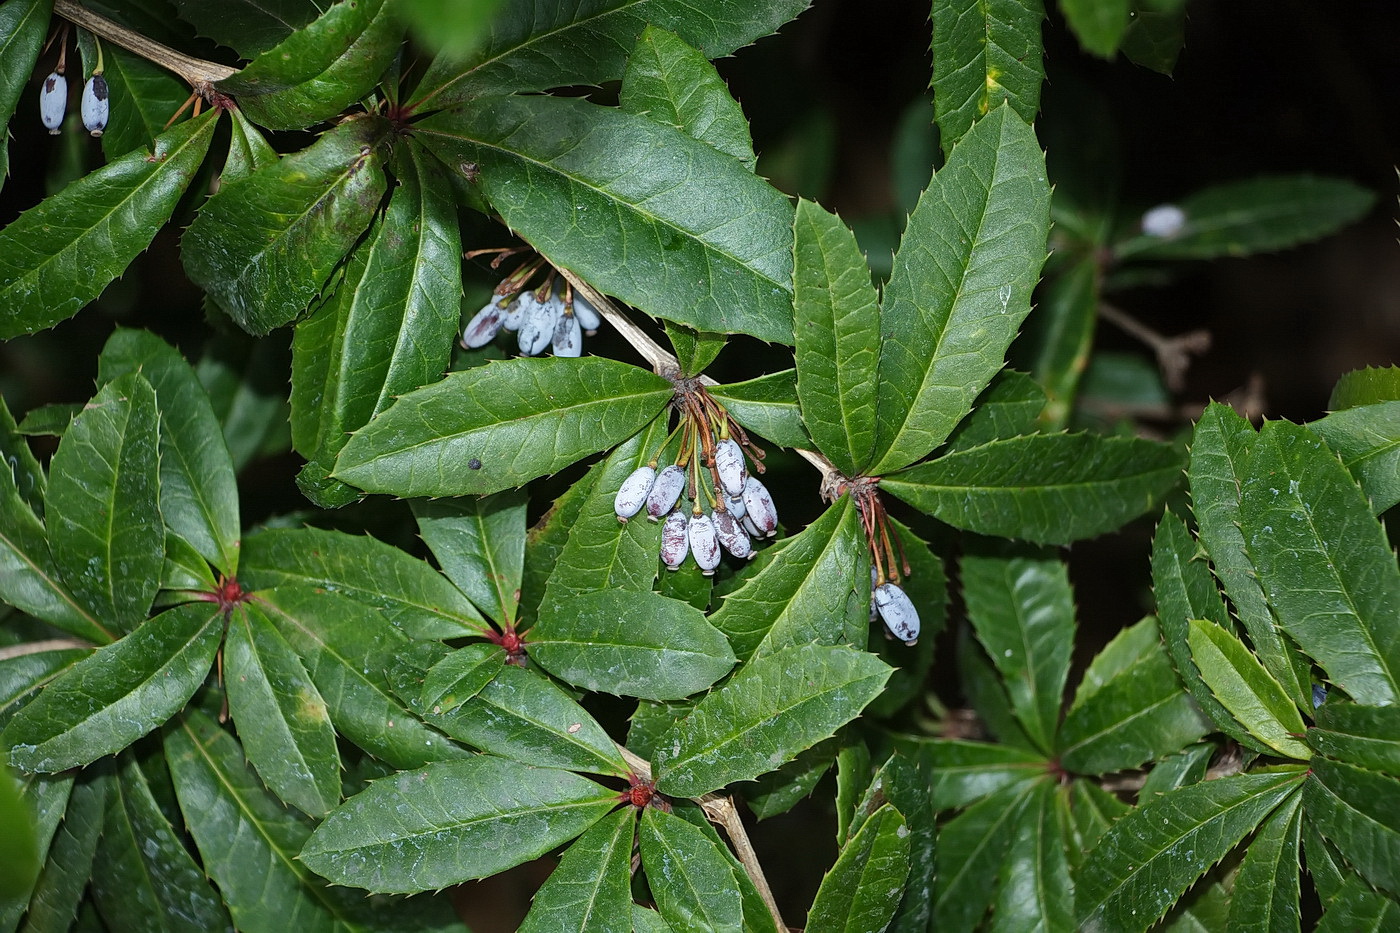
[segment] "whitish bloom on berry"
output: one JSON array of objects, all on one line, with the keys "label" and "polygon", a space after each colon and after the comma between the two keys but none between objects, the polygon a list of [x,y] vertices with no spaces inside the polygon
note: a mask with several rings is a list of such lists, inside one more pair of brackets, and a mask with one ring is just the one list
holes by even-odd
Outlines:
[{"label": "whitish bloom on berry", "polygon": [[1146,236],[1167,239],[1175,238],[1184,230],[1188,217],[1183,209],[1173,204],[1162,204],[1150,209],[1143,214],[1140,223],[1142,231]]},{"label": "whitish bloom on berry", "polygon": [[512,299],[506,307],[502,320],[502,328],[509,332],[516,332],[520,329],[524,316],[524,307],[518,297]]},{"label": "whitish bloom on berry", "polygon": [[714,522],[707,513],[691,514],[688,527],[690,549],[703,574],[711,576],[721,560],[720,546]]},{"label": "whitish bloom on berry", "polygon": [[553,339],[559,314],[562,310],[562,303],[552,296],[541,303],[527,292],[520,297],[524,316],[516,337],[521,354],[528,356],[538,355],[548,347]]},{"label": "whitish bloom on berry", "polygon": [[461,341],[462,346],[468,350],[484,346],[494,338],[501,328],[505,312],[497,298],[493,298],[474,315],[464,329]]},{"label": "whitish bloom on berry", "polygon": [[646,502],[649,521],[658,521],[675,507],[686,484],[685,470],[681,466],[673,464],[661,470],[658,474]]},{"label": "whitish bloom on berry", "polygon": [[53,136],[58,134],[66,113],[67,95],[66,77],[55,72],[47,76],[41,86],[40,97],[40,113],[43,124]]},{"label": "whitish bloom on berry", "polygon": [[684,512],[677,510],[668,515],[662,527],[660,553],[663,562],[669,570],[677,570],[685,560],[689,551],[688,519]]},{"label": "whitish bloom on berry", "polygon": [[81,115],[85,126],[92,136],[99,137],[104,133],[109,117],[108,85],[102,74],[94,74],[85,85],[81,103]]},{"label": "whitish bloom on berry", "polygon": [[742,495],[727,498],[726,503],[726,510],[734,517],[736,521],[742,521],[746,516],[746,508],[743,501]]},{"label": "whitish bloom on berry", "polygon": [[739,496],[743,494],[748,475],[741,447],[731,438],[724,438],[716,444],[714,455],[716,469],[727,496]]},{"label": "whitish bloom on berry", "polygon": [[656,470],[649,465],[638,468],[622,483],[615,497],[615,513],[620,521],[624,523],[639,512],[645,503],[656,476]]},{"label": "whitish bloom on berry", "polygon": [[577,317],[566,309],[558,318],[552,344],[552,349],[555,356],[573,358],[581,356],[582,334]]},{"label": "whitish bloom on berry", "polygon": [[573,311],[585,333],[590,336],[594,335],[601,326],[602,320],[599,313],[592,304],[580,295],[576,294],[573,297]]},{"label": "whitish bloom on berry", "polygon": [[753,476],[749,476],[744,486],[742,494],[746,511],[745,520],[750,523],[756,531],[755,536],[766,536],[771,537],[775,535],[778,522],[775,506],[770,494],[764,485]]},{"label": "whitish bloom on berry", "polygon": [[726,511],[715,511],[712,516],[718,539],[725,549],[734,556],[738,558],[749,558],[753,556],[753,550],[749,535],[739,522],[730,514]]},{"label": "whitish bloom on berry", "polygon": [[875,606],[887,629],[897,638],[909,645],[916,644],[920,631],[920,621],[917,611],[908,596],[897,584],[887,582],[876,587],[874,594]]}]

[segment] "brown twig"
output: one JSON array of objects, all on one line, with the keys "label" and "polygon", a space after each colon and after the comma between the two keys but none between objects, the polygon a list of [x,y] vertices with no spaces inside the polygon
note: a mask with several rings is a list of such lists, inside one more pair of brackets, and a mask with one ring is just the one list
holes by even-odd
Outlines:
[{"label": "brown twig", "polygon": [[73,0],[53,0],[53,10],[59,16],[176,74],[197,91],[202,91],[207,87],[236,73],[238,69],[189,56],[154,41],[82,6]]},{"label": "brown twig", "polygon": [[1210,348],[1211,336],[1207,330],[1195,330],[1169,337],[1158,333],[1122,310],[1102,302],[1098,307],[1098,314],[1153,350],[1167,387],[1173,391],[1178,391],[1183,387],[1185,374],[1190,365],[1191,357],[1205,352]]},{"label": "brown twig", "polygon": [[78,639],[62,638],[56,638],[7,646],[0,649],[0,662],[23,656],[53,651],[77,648],[86,649],[96,647],[92,643]]},{"label": "brown twig", "polygon": [[[780,930],[788,929],[783,920],[772,892],[732,799],[726,795],[710,793],[695,799],[711,822],[722,828],[729,839],[736,855],[770,912]],[[628,766],[641,780],[652,781],[652,775],[649,762],[619,744],[618,748]],[[603,307],[595,304],[601,313]],[[589,301],[593,303],[593,297],[588,295]]]}]

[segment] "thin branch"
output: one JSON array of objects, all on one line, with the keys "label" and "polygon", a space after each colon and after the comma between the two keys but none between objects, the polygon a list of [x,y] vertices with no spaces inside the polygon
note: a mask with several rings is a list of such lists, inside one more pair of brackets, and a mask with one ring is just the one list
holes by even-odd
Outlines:
[{"label": "thin branch", "polygon": [[1157,358],[1159,368],[1169,390],[1178,391],[1183,387],[1185,374],[1190,365],[1191,356],[1207,352],[1211,343],[1210,333],[1205,330],[1195,330],[1169,337],[1158,333],[1122,310],[1102,302],[1098,307],[1098,314],[1152,349]]},{"label": "thin branch", "polygon": [[202,91],[210,85],[236,74],[238,69],[189,56],[154,41],[82,6],[73,0],[53,0],[53,9],[56,14],[108,41],[120,46],[175,73],[197,91]]},{"label": "thin branch", "polygon": [[0,661],[6,661],[15,658],[28,655],[77,648],[86,649],[96,647],[92,643],[78,639],[64,638],[56,638],[7,646],[0,649]]},{"label": "thin branch", "polygon": [[[779,930],[788,929],[783,920],[772,892],[737,810],[729,796],[713,793],[709,793],[695,799],[711,822],[722,828],[728,837],[737,857],[773,916]],[[624,760],[638,778],[649,783],[652,779],[652,773],[648,762],[622,745],[617,745]],[[585,296],[593,303],[592,294]],[[594,304],[602,312],[603,306]]]},{"label": "thin branch", "polygon": [[[662,377],[673,378],[681,373],[678,359],[656,343],[624,314],[607,298],[568,269],[559,268],[560,273],[567,279],[576,291],[582,294],[614,327],[651,366]],[[794,447],[794,452],[805,459],[823,475],[824,487],[833,476],[841,477],[839,470],[819,452]],[[699,380],[706,386],[719,385],[714,379],[702,375]]]}]

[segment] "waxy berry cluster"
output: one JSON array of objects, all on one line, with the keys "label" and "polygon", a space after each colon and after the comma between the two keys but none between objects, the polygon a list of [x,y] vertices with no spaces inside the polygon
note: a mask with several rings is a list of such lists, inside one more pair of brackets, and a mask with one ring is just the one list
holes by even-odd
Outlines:
[{"label": "waxy berry cluster", "polygon": [[847,488],[857,505],[872,559],[871,572],[872,591],[870,621],[880,618],[891,635],[911,646],[916,643],[921,629],[921,621],[912,601],[898,583],[911,573],[900,539],[890,531],[887,514],[878,493],[878,479],[862,477],[852,481]]},{"label": "waxy berry cluster", "polygon": [[[705,575],[713,574],[721,559],[721,547],[737,558],[751,558],[754,553],[751,539],[775,536],[778,520],[772,497],[760,481],[749,473],[745,453],[760,473],[764,452],[750,442],[745,432],[696,380],[680,380],[673,408],[680,413],[680,424],[648,464],[635,470],[621,485],[615,497],[615,514],[624,523],[645,508],[649,521],[663,521],[660,555],[668,569],[677,570],[690,555]],[[681,439],[674,462],[657,471],[659,459],[677,433]]]},{"label": "waxy berry cluster", "polygon": [[[589,302],[566,286],[560,288],[553,269],[547,274],[542,285],[532,291],[525,286],[544,264],[544,259],[536,259],[525,263],[497,286],[490,301],[473,316],[464,329],[460,344],[467,349],[479,348],[491,342],[502,330],[515,333],[521,356],[536,356],[550,347],[556,357],[577,357],[581,355],[583,335],[594,335],[601,325],[601,316]],[[503,250],[491,265],[494,269],[511,250]],[[469,257],[485,251],[467,253]]]}]

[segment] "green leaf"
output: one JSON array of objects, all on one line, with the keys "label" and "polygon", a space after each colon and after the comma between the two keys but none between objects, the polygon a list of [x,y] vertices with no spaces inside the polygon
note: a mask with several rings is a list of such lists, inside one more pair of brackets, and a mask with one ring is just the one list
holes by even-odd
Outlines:
[{"label": "green leaf", "polygon": [[158,408],[153,388],[140,374],[127,374],[103,387],[73,423],[53,457],[48,497],[50,550],[68,591],[95,616],[127,632],[145,618],[159,585],[165,533],[159,518]]},{"label": "green leaf", "polygon": [[783,447],[796,448],[810,448],[813,444],[806,431],[798,401],[795,369],[790,369],[741,382],[715,386],[708,390],[711,397],[720,402],[744,428]]},{"label": "green leaf", "polygon": [[228,154],[221,172],[221,184],[239,180],[259,170],[275,163],[280,157],[259,131],[238,108],[230,110],[231,120],[231,135]]},{"label": "green leaf", "polygon": [[601,468],[595,465],[582,478],[566,488],[552,504],[548,510],[526,534],[525,565],[522,573],[520,609],[522,619],[530,620],[535,616],[560,555],[569,542],[570,535],[602,472]]},{"label": "green leaf", "polygon": [[1119,46],[1124,55],[1134,63],[1168,76],[1172,74],[1185,41],[1186,4],[1167,1],[1165,9],[1153,9],[1151,4],[1135,4],[1129,25]]},{"label": "green leaf", "polygon": [[328,709],[331,721],[341,736],[396,768],[411,768],[435,760],[464,757],[467,753],[421,722],[391,695],[383,670],[388,660],[408,643],[408,638],[376,611],[342,596],[305,586],[288,585],[254,594],[267,618],[299,656]]},{"label": "green leaf", "polygon": [[479,608],[498,623],[509,625],[516,621],[526,538],[526,495],[518,491],[504,491],[489,497],[448,500],[415,500],[411,504],[420,534],[446,575]]},{"label": "green leaf", "polygon": [[1000,868],[995,899],[993,903],[991,930],[1018,933],[1029,931],[1057,931],[1074,929],[1074,909],[1073,888],[1066,851],[1069,839],[1063,819],[1062,790],[1050,781],[1038,781],[1032,786],[1030,796],[1020,813],[1011,842]]},{"label": "green leaf", "polygon": [[[68,804],[74,779],[70,773],[62,776],[48,775],[21,775],[18,781],[21,803],[25,809],[24,817],[32,827],[36,844],[35,856],[40,872],[47,859],[56,830]],[[11,931],[17,928],[18,922],[29,904],[37,879],[30,879],[27,885],[13,895],[0,895],[0,928]]]},{"label": "green leaf", "polygon": [[414,125],[419,139],[450,167],[473,162],[480,168],[475,181],[504,222],[556,265],[569,268],[598,289],[650,314],[714,333],[746,333],[770,342],[791,343],[791,205],[781,193],[728,156],[666,125],[576,98],[513,96],[476,99],[470,106],[431,117]]},{"label": "green leaf", "polygon": [[1395,929],[1400,922],[1400,903],[1373,890],[1363,881],[1351,875],[1338,895],[1327,907],[1327,911],[1315,929],[1317,933],[1378,933]]},{"label": "green leaf", "polygon": [[640,516],[623,524],[616,519],[615,498],[619,487],[629,475],[652,460],[666,440],[666,417],[658,417],[612,452],[605,460],[591,468],[586,477],[588,492],[578,511],[569,518],[567,541],[551,562],[552,567],[539,608],[539,620],[547,620],[558,614],[558,606],[572,596],[599,591],[636,593],[651,592],[657,574],[660,537],[660,525]]},{"label": "green leaf", "polygon": [[603,590],[564,598],[529,631],[528,648],[531,659],[554,675],[585,690],[661,701],[679,699],[708,688],[734,666],[735,657],[723,633],[711,625],[699,609],[656,593]]},{"label": "green leaf", "polygon": [[166,753],[181,811],[200,852],[204,868],[217,886],[237,929],[255,933],[273,933],[284,930],[324,930],[333,933],[386,929],[419,930],[449,925],[450,911],[442,901],[365,898],[360,892],[331,888],[310,872],[299,855],[310,834],[310,822],[270,794],[247,765],[236,740],[208,718],[192,709],[166,736]]},{"label": "green leaf", "polygon": [[353,436],[340,455],[334,476],[370,492],[386,492],[403,497],[485,494],[506,489],[555,472],[585,456],[624,440],[653,418],[672,396],[670,383],[640,368],[599,357],[578,358],[514,359],[450,374],[444,380],[400,397],[383,414]]},{"label": "green leaf", "polygon": [[333,4],[318,18],[259,55],[240,72],[218,83],[217,90],[235,96],[238,106],[255,122],[272,129],[302,129],[339,115],[346,107],[368,94],[398,51],[404,28],[388,0],[357,0]]},{"label": "green leaf", "polygon": [[881,338],[878,296],[870,280],[870,270],[854,236],[839,219],[812,201],[798,200],[794,228],[794,293],[797,384],[804,422],[817,447],[845,474],[853,477],[867,464],[874,450],[876,427],[871,418],[877,402],[877,376]]},{"label": "green leaf", "polygon": [[1013,839],[1020,814],[1030,799],[1035,785],[1008,787],[976,803],[941,827],[936,855],[937,869],[934,878],[935,895],[933,929],[958,933],[976,928],[993,899],[995,888],[989,881],[1003,861]]},{"label": "green leaf", "polygon": [[314,0],[227,0],[215,9],[202,0],[173,0],[182,20],[194,25],[200,34],[236,51],[244,58],[251,58],[274,46],[315,19],[319,11]]},{"label": "green leaf", "polygon": [[[0,469],[0,600],[78,637],[101,644],[109,643],[120,634],[109,618],[105,623],[75,598],[61,579],[50,551],[45,528],[15,485],[16,475],[28,481],[31,475],[22,471],[22,455],[0,450],[6,459],[6,466]],[[8,411],[0,404],[0,417],[8,418]],[[32,460],[25,445],[22,454]],[[11,436],[21,444],[17,434]]]},{"label": "green leaf", "polygon": [[642,30],[628,58],[619,94],[620,109],[670,126],[735,158],[751,171],[755,170],[756,160],[748,125],[740,106],[730,94],[724,81],[705,55],[668,30],[649,25]]},{"label": "green leaf", "polygon": [[727,344],[727,335],[704,333],[687,326],[669,321],[663,321],[663,326],[678,361],[682,375],[689,376],[699,375],[714,360]]},{"label": "green leaf", "polygon": [[1003,363],[1005,352],[1030,307],[1031,293],[1044,260],[1050,199],[1042,152],[1030,127],[1005,104],[983,118],[962,138],[910,217],[882,303],[877,440],[871,474],[885,474],[916,462],[946,438]]},{"label": "green leaf", "polygon": [[[506,659],[505,653],[499,646],[487,643],[474,643],[452,651],[436,643],[414,643],[410,649],[409,661],[413,652],[428,648],[435,661],[416,678],[417,689],[410,691],[393,681],[398,668],[392,668],[389,673],[391,685],[399,695],[416,708],[436,714],[465,702],[481,691],[499,672]],[[400,653],[399,660],[404,661],[406,656]],[[438,656],[439,650],[447,653]]]},{"label": "green leaf", "polygon": [[1261,430],[1241,489],[1240,526],[1260,581],[1283,629],[1328,672],[1329,678],[1360,703],[1384,705],[1400,701],[1400,626],[1394,625],[1394,607],[1400,604],[1400,572],[1381,525],[1374,519],[1368,503],[1336,457],[1310,431],[1286,422],[1270,422]]},{"label": "green leaf", "polygon": [[489,628],[464,595],[425,562],[373,537],[313,528],[268,529],[251,535],[244,542],[240,578],[245,589],[257,590],[294,584],[318,587],[380,610],[393,625],[414,639],[450,638],[486,632]]},{"label": "green leaf", "polygon": [[1042,293],[1037,313],[1029,319],[1025,333],[1018,344],[1018,357],[1044,391],[1046,399],[1040,421],[1043,429],[1064,430],[1074,413],[1080,381],[1089,363],[1101,297],[1102,271],[1091,253],[1072,261],[1068,268],[1059,268]]},{"label": "green leaf", "polygon": [[1115,247],[1117,258],[1178,259],[1207,259],[1222,256],[1239,256],[1278,250],[1323,238],[1351,224],[1368,212],[1376,195],[1344,179],[1300,175],[1259,177],[1208,188],[1182,200],[1178,205],[1187,215],[1186,227],[1174,238],[1156,238],[1141,234]]},{"label": "green leaf", "polygon": [[1294,795],[1278,807],[1253,837],[1236,878],[1230,906],[1229,930],[1244,933],[1296,933],[1301,927],[1299,863],[1302,795]]},{"label": "green leaf", "polygon": [[1130,0],[1061,0],[1060,9],[1070,29],[1075,35],[1084,50],[1103,58],[1113,58],[1121,43],[1131,20]]},{"label": "green leaf", "polygon": [[680,930],[738,930],[742,928],[742,903],[733,868],[702,831],[681,818],[654,808],[645,808],[639,821],[638,834],[642,863],[650,888],[662,917],[674,928]]},{"label": "green leaf", "polygon": [[[21,0],[5,4],[0,10],[0,127],[8,126],[17,104],[32,75],[50,23],[52,0]],[[0,186],[9,175],[8,139],[0,139]]]},{"label": "green leaf", "polygon": [[674,933],[673,929],[661,916],[657,911],[645,908],[634,902],[631,906],[631,915],[628,919],[636,933]]},{"label": "green leaf", "polygon": [[1044,755],[1008,745],[967,740],[910,738],[900,737],[895,744],[901,752],[926,762],[932,776],[930,784],[931,804],[935,812],[961,808],[1001,790],[1037,778],[1045,773],[1048,763]]},{"label": "green leaf", "polygon": [[1304,793],[1304,806],[1310,819],[1322,833],[1367,880],[1394,895],[1400,894],[1400,818],[1393,803],[1400,798],[1400,779],[1322,757],[1314,758]]},{"label": "green leaf", "polygon": [[1300,713],[1278,683],[1239,639],[1215,622],[1192,618],[1188,637],[1192,660],[1206,685],[1235,718],[1255,736],[1284,757],[1305,760],[1311,756],[1308,747],[1300,738],[1305,728]]},{"label": "green leaf", "polygon": [[333,297],[295,327],[291,399],[294,446],[310,461],[299,482],[305,492],[330,486],[322,495],[335,501],[359,497],[357,492],[329,479],[336,457],[352,433],[388,407],[397,396],[441,379],[450,361],[452,341],[460,319],[461,277],[461,243],[457,215],[446,184],[430,158],[413,144],[401,148],[397,166],[398,182],[385,213],[350,255],[346,273]]},{"label": "green leaf", "polygon": [[1081,867],[1087,853],[1114,822],[1130,811],[1131,807],[1093,781],[1078,779],[1070,784],[1069,814],[1071,819],[1072,843],[1068,848],[1073,867],[1077,872]]},{"label": "green leaf", "polygon": [[978,714],[990,736],[999,742],[1036,752],[1035,747],[1014,716],[1004,685],[982,646],[973,635],[970,625],[965,624],[960,627],[957,639],[957,663],[963,683],[963,688],[970,705]]},{"label": "green leaf", "polygon": [[448,735],[488,752],[536,767],[625,776],[629,770],[616,747],[599,723],[563,690],[539,674],[507,664],[473,696],[453,707],[443,700],[423,710],[424,719]]},{"label": "green leaf", "polygon": [[[755,818],[760,821],[789,811],[802,799],[810,796],[823,776],[831,767],[842,738],[838,735],[805,749],[776,770],[760,776],[756,781],[739,789]],[[638,750],[629,744],[633,751]]]},{"label": "green leaf", "polygon": [[25,770],[52,772],[85,765],[127,747],[178,712],[202,683],[211,666],[222,634],[221,614],[209,603],[178,606],[142,624],[131,634],[81,660],[54,680],[39,696],[16,714],[2,734],[12,764]]},{"label": "green leaf", "polygon": [[781,0],[757,5],[739,0],[721,0],[701,8],[662,0],[604,0],[582,11],[574,4],[549,0],[540,4],[506,4],[491,25],[490,37],[467,55],[444,54],[431,64],[418,89],[413,107],[439,109],[489,93],[524,93],[575,84],[596,84],[623,77],[627,55],[634,41],[648,24],[668,30],[710,59],[722,57],[772,32],[806,8],[806,0]]},{"label": "green leaf", "polygon": [[714,825],[709,821],[703,808],[691,801],[674,805],[670,812],[700,831],[708,841],[712,851],[719,853],[729,864],[739,891],[743,915],[743,933],[778,933],[778,928],[769,907],[750,878],[743,864],[735,857],[728,844],[721,839]]},{"label": "green leaf", "polygon": [[1334,412],[1308,425],[1334,451],[1370,500],[1374,514],[1379,515],[1400,502],[1400,401],[1390,401],[1379,404],[1358,406]]},{"label": "green leaf", "polygon": [[277,340],[255,340],[245,335],[219,334],[206,344],[204,354],[196,365],[196,372],[210,399],[220,423],[235,470],[241,470],[255,458],[273,452],[280,453],[290,448],[286,438],[288,419],[286,394],[287,353],[285,343]]},{"label": "green leaf", "polygon": [[483,754],[459,761],[433,763],[417,771],[400,773],[371,782],[366,790],[346,801],[321,823],[299,854],[302,863],[331,881],[379,892],[392,891],[413,892],[439,889],[451,884],[495,874],[549,851],[587,829],[617,804],[617,793],[566,771],[536,768]]},{"label": "green leaf", "polygon": [[309,147],[224,186],[205,203],[181,240],[183,265],[191,280],[208,292],[245,330],[262,335],[302,314],[321,291],[333,271],[369,224],[387,186],[380,164],[382,144],[389,128],[387,122],[371,116],[347,121],[326,132]]},{"label": "green leaf", "polygon": [[1322,754],[1395,776],[1400,777],[1400,707],[1366,707],[1332,701],[1324,704],[1315,714],[1316,725],[1308,731],[1307,740],[1312,747]]},{"label": "green leaf", "polygon": [[900,903],[893,893],[902,890],[909,872],[909,834],[903,816],[891,804],[885,804],[866,820],[856,835],[843,846],[834,865],[824,876],[808,915],[807,924],[813,929],[862,933],[886,929]]},{"label": "green leaf", "polygon": [[659,741],[654,760],[658,791],[674,796],[696,796],[737,781],[750,780],[824,738],[855,717],[881,689],[891,670],[874,656],[843,646],[805,645],[786,649],[745,664],[729,681],[703,698],[692,712]]},{"label": "green leaf", "polygon": [[43,863],[37,833],[36,821],[24,799],[22,786],[16,776],[8,767],[0,763],[0,820],[7,829],[7,843],[0,853],[0,904],[19,898],[27,898],[37,879]]},{"label": "green leaf", "polygon": [[1144,439],[1085,434],[1027,435],[992,442],[967,450],[954,452],[881,479],[881,488],[948,524],[982,534],[1023,539],[1037,543],[1063,544],[1115,530],[1153,506],[1179,481],[1181,457],[1171,446]]},{"label": "green leaf", "polygon": [[1159,622],[1166,647],[1178,675],[1196,703],[1215,726],[1246,747],[1267,754],[1270,748],[1240,724],[1207,685],[1191,658],[1189,636],[1191,620],[1208,620],[1220,626],[1231,626],[1231,620],[1203,555],[1198,556],[1196,543],[1183,521],[1167,508],[1154,536],[1152,556],[1152,575]]},{"label": "green leaf", "polygon": [[861,528],[859,511],[847,495],[796,536],[781,541],[758,557],[743,584],[728,595],[709,621],[729,638],[736,654],[742,659],[772,655],[790,646],[810,644],[864,646],[869,624],[869,552]]},{"label": "green leaf", "polygon": [[97,906],[110,928],[195,933],[228,929],[231,925],[222,899],[211,887],[208,880],[157,803],[144,772],[132,756],[125,755],[108,790],[104,826],[96,858],[103,868],[92,876],[92,890]]},{"label": "green leaf", "polygon": [[1041,0],[999,0],[993,3],[975,3],[968,0],[933,4],[933,71],[931,83],[934,93],[935,117],[943,150],[946,156],[977,120],[993,112],[1005,101],[1027,123],[1033,122],[1039,110],[1040,88],[1043,81],[1041,26],[1045,14]]},{"label": "green leaf", "polygon": [[102,150],[109,162],[134,150],[147,148],[161,133],[189,96],[189,91],[185,83],[163,68],[122,48],[111,46],[103,46],[104,76],[108,84],[109,119],[101,139]]},{"label": "green leaf", "polygon": [[1075,773],[1098,774],[1131,768],[1178,751],[1203,736],[1210,727],[1183,689],[1161,644],[1155,619],[1149,617],[1118,634],[1090,664],[1060,731],[1060,760],[1065,768]]},{"label": "green leaf", "polygon": [[504,4],[502,0],[481,0],[471,3],[460,3],[455,0],[398,0],[396,12],[408,25],[416,41],[433,51],[445,51],[454,56],[466,56],[488,38],[491,24]]},{"label": "green leaf", "polygon": [[177,125],[160,136],[150,154],[135,151],[69,184],[0,230],[0,340],[45,329],[67,319],[91,302],[146,248],[170,216],[203,159],[214,132],[217,115],[212,113]]},{"label": "green leaf", "polygon": [[631,808],[621,808],[597,822],[563,853],[558,865],[535,894],[528,914],[519,929],[520,933],[552,933],[559,930],[569,930],[581,933],[632,933],[629,879],[636,811]]},{"label": "green leaf", "polygon": [[323,816],[340,800],[340,761],[333,728],[325,703],[296,654],[256,602],[237,606],[230,616],[224,649],[225,677],[229,710],[251,763],[270,790],[283,800],[314,818]]},{"label": "green leaf", "polygon": [[238,565],[240,526],[236,477],[213,409],[193,370],[174,348],[149,332],[119,329],[109,338],[99,359],[99,381],[111,381],[129,373],[139,372],[155,389],[155,400],[160,416],[160,513],[166,525],[226,575],[235,575]]},{"label": "green leaf", "polygon": [[1400,366],[1392,365],[1388,367],[1367,367],[1345,373],[1339,378],[1331,394],[1327,408],[1334,412],[1350,408],[1400,399]]},{"label": "green leaf", "polygon": [[9,467],[9,471],[0,471],[0,479],[9,479],[6,488],[12,488],[19,498],[35,516],[43,516],[43,503],[47,485],[47,477],[22,434],[18,429],[12,414],[0,397],[0,455]]},{"label": "green leaf", "polygon": [[1020,725],[1043,753],[1050,754],[1053,750],[1075,636],[1074,604],[1066,565],[1053,554],[1022,547],[1016,548],[981,542],[970,545],[960,564],[967,614],[989,657],[1000,673]]},{"label": "green leaf", "polygon": [[[85,407],[83,403],[53,403],[34,408],[25,413],[24,418],[14,430],[17,434],[29,436],[43,436],[61,438],[66,432],[73,418]],[[37,505],[35,509],[42,510],[42,505]]]},{"label": "green leaf", "polygon": [[1248,468],[1247,461],[1258,437],[1248,423],[1224,404],[1210,403],[1198,422],[1193,435],[1188,472],[1190,489],[1200,542],[1208,553],[1215,570],[1262,663],[1278,679],[1295,703],[1304,709],[1311,703],[1308,666],[1284,638],[1265,599],[1241,530],[1240,495]]},{"label": "green leaf", "polygon": [[1191,785],[1147,802],[1117,821],[1101,839],[1078,874],[1077,905],[1082,928],[1093,930],[1144,931],[1170,907],[1205,870],[1222,858],[1292,793],[1296,792],[1306,772],[1290,768],[1281,772],[1235,775]]},{"label": "green leaf", "polygon": [[54,836],[47,861],[34,888],[26,918],[25,931],[67,931],[71,925],[94,867],[94,855],[103,826],[103,811],[109,780],[104,776],[95,775],[82,782],[75,782],[64,817]]},{"label": "green leaf", "polygon": [[1141,801],[1206,779],[1210,763],[1216,751],[1216,746],[1208,741],[1188,746],[1179,753],[1166,757],[1155,764],[1144,780],[1138,796]]}]

